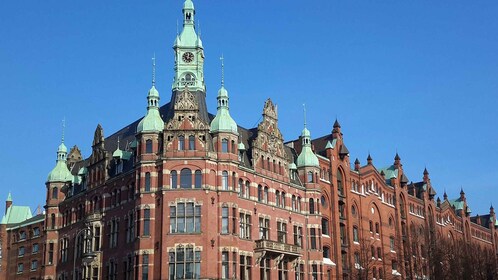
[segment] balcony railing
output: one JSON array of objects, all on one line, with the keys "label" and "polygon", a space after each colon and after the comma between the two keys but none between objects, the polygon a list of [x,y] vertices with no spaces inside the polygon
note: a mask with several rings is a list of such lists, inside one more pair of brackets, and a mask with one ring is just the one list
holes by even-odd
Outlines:
[{"label": "balcony railing", "polygon": [[91,213],[86,216],[86,221],[89,222],[98,221],[102,219],[102,213],[98,210],[96,211],[95,211]]},{"label": "balcony railing", "polygon": [[290,255],[296,256],[300,256],[301,254],[301,248],[298,246],[290,244],[282,243],[274,241],[267,240],[261,239],[263,240],[259,240],[255,241],[256,245],[255,251],[264,251],[280,253]]}]

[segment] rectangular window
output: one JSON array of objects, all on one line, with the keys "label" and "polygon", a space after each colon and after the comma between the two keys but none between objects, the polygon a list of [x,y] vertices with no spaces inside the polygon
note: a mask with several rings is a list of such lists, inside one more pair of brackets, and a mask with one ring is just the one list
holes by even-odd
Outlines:
[{"label": "rectangular window", "polygon": [[229,252],[225,252],[227,251],[223,252],[222,253],[222,278],[225,279],[229,279]]},{"label": "rectangular window", "polygon": [[52,265],[53,263],[54,247],[54,243],[51,242],[49,245],[48,262],[49,265]]},{"label": "rectangular window", "polygon": [[341,245],[347,245],[347,241],[346,230],[345,225],[341,223],[340,226],[340,235]]},{"label": "rectangular window", "polygon": [[35,227],[33,230],[33,237],[37,237],[40,236],[40,229],[39,227]]},{"label": "rectangular window", "polygon": [[285,260],[280,261],[278,265],[278,279],[281,280],[287,280],[288,278],[288,261],[284,259]]},{"label": "rectangular window", "polygon": [[252,258],[248,256],[246,256],[240,255],[240,264],[239,268],[240,274],[240,280],[252,280],[251,276]]},{"label": "rectangular window", "polygon": [[294,225],[294,245],[301,247],[302,247],[302,240],[303,236],[302,232],[303,228],[299,226]]},{"label": "rectangular window", "polygon": [[237,212],[237,208],[233,207],[232,210],[232,234],[236,234],[236,226]]},{"label": "rectangular window", "polygon": [[24,269],[24,267],[23,263],[19,263],[17,267],[17,273],[22,273]]},{"label": "rectangular window", "polygon": [[200,251],[196,250],[194,252],[194,248],[190,247],[177,247],[176,250],[169,252],[168,260],[169,264],[168,268],[169,272],[169,279],[200,279]]},{"label": "rectangular window", "polygon": [[20,257],[24,256],[25,252],[25,249],[22,245],[20,248],[19,246],[18,252],[18,256]]},{"label": "rectangular window", "polygon": [[304,264],[300,264],[296,267],[295,274],[295,279],[298,280],[304,280]]},{"label": "rectangular window", "polygon": [[243,213],[240,213],[239,225],[239,237],[242,239],[251,239],[251,226],[252,228],[251,221],[251,215]]},{"label": "rectangular window", "polygon": [[98,226],[97,225],[94,229],[94,251],[100,251],[100,246],[101,232],[101,228]]},{"label": "rectangular window", "polygon": [[269,223],[270,223],[269,219],[260,217],[259,220],[259,234],[260,232],[259,238],[261,239],[265,239],[265,240],[269,239]]},{"label": "rectangular window", "polygon": [[201,229],[201,206],[197,205],[194,205],[194,203],[177,203],[177,206],[170,206],[170,233],[200,233]]},{"label": "rectangular window", "polygon": [[143,235],[146,236],[150,236],[150,209],[144,209],[144,226]]},{"label": "rectangular window", "polygon": [[147,255],[143,255],[142,273],[142,280],[148,280],[149,268],[149,256]]},{"label": "rectangular window", "polygon": [[32,254],[35,254],[39,252],[39,244],[35,243],[36,244],[33,244],[32,250]]},{"label": "rectangular window", "polygon": [[271,275],[271,271],[270,260],[267,256],[260,261],[260,280],[269,280]]},{"label": "rectangular window", "polygon": [[222,226],[221,233],[224,234],[228,234],[228,227],[229,229],[228,221],[229,217],[228,216],[229,212],[229,208],[227,207],[222,207]]},{"label": "rectangular window", "polygon": [[395,251],[395,241],[394,237],[390,237],[390,249],[391,251]]},{"label": "rectangular window", "polygon": [[311,249],[317,249],[317,243],[316,230],[315,228],[311,228],[310,231],[310,243]]},{"label": "rectangular window", "polygon": [[277,222],[277,241],[281,243],[287,243],[287,224],[283,222]]},{"label": "rectangular window", "polygon": [[38,262],[37,260],[33,260],[31,263],[31,270],[36,270],[38,267]]}]

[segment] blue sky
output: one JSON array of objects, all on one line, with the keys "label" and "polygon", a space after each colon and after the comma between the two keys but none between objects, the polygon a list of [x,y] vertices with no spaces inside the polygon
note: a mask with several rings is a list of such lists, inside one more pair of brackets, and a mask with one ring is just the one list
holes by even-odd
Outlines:
[{"label": "blue sky", "polygon": [[[196,19],[200,22],[206,57],[205,73],[208,92],[208,108],[215,112],[215,97],[220,84],[220,55],[225,56],[225,82],[231,98],[231,114],[240,126],[253,127],[259,122],[264,101],[269,97],[279,105],[280,127],[286,140],[296,139],[302,129],[302,104],[306,102],[308,126],[314,138],[330,133],[335,117],[339,119],[352,160],[358,157],[364,165],[369,150],[377,167],[391,165],[397,149],[410,180],[420,180],[425,166],[429,169],[432,182],[441,197],[445,188],[450,197],[457,197],[462,186],[475,213],[487,214],[491,201],[498,205],[497,139],[498,135],[498,1],[270,1],[196,0]],[[151,83],[151,58],[155,52],[157,59],[157,87],[162,96],[161,105],[169,101],[173,70],[173,45],[177,20],[181,21],[182,0],[152,1],[1,1],[0,8],[0,90],[2,97],[0,151],[1,156],[0,199],[12,191],[14,203],[32,206],[45,205],[45,178],[54,165],[61,134],[61,119],[66,118],[66,146],[78,145],[88,157],[95,127],[101,123],[107,136],[144,115],[146,108],[146,95]]]}]

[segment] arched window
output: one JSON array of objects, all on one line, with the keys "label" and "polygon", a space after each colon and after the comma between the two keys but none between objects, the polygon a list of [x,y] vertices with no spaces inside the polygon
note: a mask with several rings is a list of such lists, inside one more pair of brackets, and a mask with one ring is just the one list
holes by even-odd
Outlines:
[{"label": "arched window", "polygon": [[264,189],[264,199],[263,197],[264,203],[268,203],[269,194],[269,190],[268,187],[265,186]]},{"label": "arched window", "polygon": [[330,259],[330,248],[326,246],[324,247],[323,248],[323,258],[327,258]]},{"label": "arched window", "polygon": [[250,183],[251,182],[247,181],[245,183],[245,188],[244,197],[249,199],[250,197]]},{"label": "arched window", "polygon": [[313,182],[313,174],[310,170],[307,174],[307,182],[309,183]]},{"label": "arched window", "polygon": [[182,135],[178,137],[178,150],[185,150],[185,137]]},{"label": "arched window", "polygon": [[258,185],[258,200],[259,202],[263,202],[263,187],[260,185]]},{"label": "arched window", "polygon": [[323,218],[322,219],[322,234],[325,235],[329,235],[329,221],[327,219]]},{"label": "arched window", "polygon": [[285,192],[281,192],[281,204],[284,209],[286,206],[286,196]]},{"label": "arched window", "polygon": [[192,174],[190,169],[186,168],[185,168],[181,170],[180,177],[180,188],[186,189],[191,188],[192,188]]},{"label": "arched window", "polygon": [[297,199],[295,195],[292,195],[291,207],[293,211],[296,211],[297,209]]},{"label": "arched window", "polygon": [[170,184],[172,189],[174,189],[178,188],[178,181],[177,183],[178,179],[177,173],[174,169],[172,172],[171,170],[170,179]]},{"label": "arched window", "polygon": [[145,175],[145,192],[150,192],[151,190],[151,175],[148,171]]},{"label": "arched window", "polygon": [[239,197],[244,197],[244,190],[245,192],[244,185],[244,181],[241,179],[239,179],[238,182],[238,193]]},{"label": "arched window", "polygon": [[356,207],[353,205],[351,208],[351,213],[353,217],[356,217]]},{"label": "arched window", "polygon": [[226,139],[222,139],[222,153],[228,153],[228,140]]},{"label": "arched window", "polygon": [[191,135],[189,137],[189,150],[195,150],[195,136]]},{"label": "arched window", "polygon": [[337,171],[337,184],[338,192],[340,195],[344,195],[344,193],[343,178],[342,173],[339,168]]},{"label": "arched window", "polygon": [[198,189],[202,187],[202,174],[201,170],[196,170],[195,173],[195,188]]},{"label": "arched window", "polygon": [[327,200],[324,195],[323,197],[322,195],[321,200],[321,205],[323,209],[326,209],[328,207]]},{"label": "arched window", "polygon": [[359,235],[358,228],[357,226],[353,226],[353,241],[355,242],[359,242]]},{"label": "arched window", "polygon": [[227,171],[223,171],[222,174],[222,190],[226,190],[230,189],[228,187],[228,173]]},{"label": "arched window", "polygon": [[51,229],[55,229],[56,227],[56,216],[53,212],[51,215]]},{"label": "arched window", "polygon": [[310,214],[315,214],[315,209],[314,200],[315,199],[311,198],[309,200],[309,210]]},{"label": "arched window", "polygon": [[297,208],[297,211],[301,211],[301,197],[298,197],[297,200],[297,206],[296,204]]},{"label": "arched window", "polygon": [[278,191],[277,190],[275,194],[276,198],[276,206],[278,207],[282,206],[280,204],[280,192]]},{"label": "arched window", "polygon": [[152,140],[148,139],[147,141],[146,139],[146,151],[144,152],[148,153],[152,153]]},{"label": "arched window", "polygon": [[55,186],[52,190],[52,199],[57,199],[58,197],[58,190]]}]

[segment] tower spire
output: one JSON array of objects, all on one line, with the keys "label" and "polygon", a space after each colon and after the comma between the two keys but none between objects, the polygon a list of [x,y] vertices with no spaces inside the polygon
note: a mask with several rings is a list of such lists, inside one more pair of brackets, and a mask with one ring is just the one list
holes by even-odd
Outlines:
[{"label": "tower spire", "polygon": [[61,143],[64,143],[65,133],[65,116],[62,121],[62,132]]},{"label": "tower spire", "polygon": [[223,53],[220,58],[221,64],[221,86],[224,87],[224,58]]},{"label": "tower spire", "polygon": [[306,106],[303,102],[303,108],[304,122],[304,127],[305,129],[307,124],[306,121]]},{"label": "tower spire", "polygon": [[152,59],[152,85],[155,86],[155,82],[156,62],[156,58],[155,53],[154,51],[154,55]]}]

